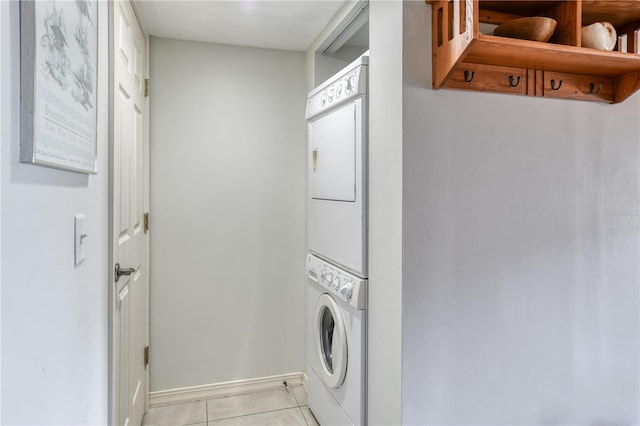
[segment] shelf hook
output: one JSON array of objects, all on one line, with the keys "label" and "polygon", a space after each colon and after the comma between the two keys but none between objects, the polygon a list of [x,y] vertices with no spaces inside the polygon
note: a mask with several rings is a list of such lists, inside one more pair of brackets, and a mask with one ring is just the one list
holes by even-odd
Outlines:
[{"label": "shelf hook", "polygon": [[594,83],[590,83],[589,90],[591,94],[599,94],[603,86],[602,84],[598,84],[597,89],[596,91],[595,86],[595,84]]},{"label": "shelf hook", "polygon": [[513,75],[510,75],[509,78],[509,82],[511,87],[516,87],[520,84],[521,78],[521,76],[518,76],[516,81]]},{"label": "shelf hook", "polygon": [[465,82],[469,83],[472,82],[475,76],[475,71],[471,71],[465,70],[464,72],[464,76]]},{"label": "shelf hook", "polygon": [[563,80],[560,80],[558,85],[556,87],[556,81],[557,80],[553,79],[551,81],[551,87],[555,92],[555,90],[559,90],[562,86],[563,82]]}]

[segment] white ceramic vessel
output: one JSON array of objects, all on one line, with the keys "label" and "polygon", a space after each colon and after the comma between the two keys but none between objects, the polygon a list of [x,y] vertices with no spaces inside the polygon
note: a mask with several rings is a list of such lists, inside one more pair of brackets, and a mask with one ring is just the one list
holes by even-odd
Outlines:
[{"label": "white ceramic vessel", "polygon": [[616,45],[617,39],[616,31],[613,25],[608,22],[597,22],[582,28],[582,46],[607,51],[612,51]]}]

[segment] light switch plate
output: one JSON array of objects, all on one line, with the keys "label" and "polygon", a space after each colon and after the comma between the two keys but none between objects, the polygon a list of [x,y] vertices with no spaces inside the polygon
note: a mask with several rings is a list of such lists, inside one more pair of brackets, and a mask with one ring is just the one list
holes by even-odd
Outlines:
[{"label": "light switch plate", "polygon": [[87,236],[84,225],[85,218],[84,214],[79,214],[75,216],[74,224],[75,222],[75,248],[74,252],[75,264],[77,266],[81,264],[85,259],[85,247],[87,243]]}]

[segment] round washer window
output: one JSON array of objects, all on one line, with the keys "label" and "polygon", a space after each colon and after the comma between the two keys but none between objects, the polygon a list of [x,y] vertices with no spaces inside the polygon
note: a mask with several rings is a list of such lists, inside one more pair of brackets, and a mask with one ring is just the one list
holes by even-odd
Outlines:
[{"label": "round washer window", "polygon": [[322,349],[322,354],[324,363],[328,371],[333,375],[332,347],[335,324],[334,318],[329,309],[325,306],[322,306],[320,314],[320,321],[319,325],[320,329],[320,338]]},{"label": "round washer window", "polygon": [[327,386],[334,388],[341,386],[345,379],[347,364],[347,344],[344,324],[341,312],[335,301],[330,295],[325,293],[319,297],[316,307],[317,317],[317,347],[321,365],[321,371],[323,380]]}]

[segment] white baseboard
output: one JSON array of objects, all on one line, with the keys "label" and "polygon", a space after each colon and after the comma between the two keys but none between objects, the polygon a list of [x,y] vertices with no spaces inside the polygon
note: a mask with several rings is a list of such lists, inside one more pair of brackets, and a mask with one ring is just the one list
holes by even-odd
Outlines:
[{"label": "white baseboard", "polygon": [[171,389],[162,391],[150,392],[149,397],[149,405],[153,406],[193,401],[198,400],[215,398],[249,393],[281,387],[285,381],[291,386],[306,385],[306,374],[302,372],[292,373],[266,377],[217,383],[213,384]]},{"label": "white baseboard", "polygon": [[308,395],[308,378],[306,374],[306,372],[302,372],[302,385],[306,394]]}]

